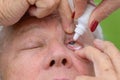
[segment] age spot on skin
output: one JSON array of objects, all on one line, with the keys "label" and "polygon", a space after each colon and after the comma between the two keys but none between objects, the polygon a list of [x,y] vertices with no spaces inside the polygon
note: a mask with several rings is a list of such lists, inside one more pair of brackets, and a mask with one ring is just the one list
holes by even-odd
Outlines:
[{"label": "age spot on skin", "polygon": [[106,68],[105,71],[107,72],[111,69]]}]

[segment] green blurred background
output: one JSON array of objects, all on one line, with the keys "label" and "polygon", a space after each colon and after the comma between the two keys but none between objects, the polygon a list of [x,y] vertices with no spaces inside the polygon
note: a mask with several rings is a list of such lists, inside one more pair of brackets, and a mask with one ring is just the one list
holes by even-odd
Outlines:
[{"label": "green blurred background", "polygon": [[[104,39],[112,42],[119,48],[120,51],[120,9],[118,9],[118,10],[114,12],[107,18],[101,22],[102,30],[103,28]],[[95,0],[95,3],[98,4],[103,0]]]}]

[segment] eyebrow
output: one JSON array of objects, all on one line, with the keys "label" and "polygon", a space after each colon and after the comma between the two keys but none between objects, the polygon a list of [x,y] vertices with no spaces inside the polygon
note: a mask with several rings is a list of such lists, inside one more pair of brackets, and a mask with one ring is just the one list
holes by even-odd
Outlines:
[{"label": "eyebrow", "polygon": [[[20,29],[19,33],[22,34],[20,33],[24,34],[30,31],[35,29],[39,29],[39,31],[41,27],[42,29],[42,26],[34,25],[27,25],[29,26],[25,26]],[[25,28],[24,29],[24,27],[25,27]],[[27,27],[27,28],[26,29],[26,27]]]}]

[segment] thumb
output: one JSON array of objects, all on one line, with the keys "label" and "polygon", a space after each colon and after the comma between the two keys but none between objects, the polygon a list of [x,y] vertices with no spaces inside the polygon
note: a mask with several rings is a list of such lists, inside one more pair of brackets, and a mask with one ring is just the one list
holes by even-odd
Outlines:
[{"label": "thumb", "polygon": [[95,24],[101,21],[107,17],[114,11],[120,7],[120,0],[103,0],[95,9],[91,15],[89,22],[89,24],[90,28],[94,27],[94,30],[92,32],[95,30],[95,25],[97,28],[97,24],[96,26]]}]

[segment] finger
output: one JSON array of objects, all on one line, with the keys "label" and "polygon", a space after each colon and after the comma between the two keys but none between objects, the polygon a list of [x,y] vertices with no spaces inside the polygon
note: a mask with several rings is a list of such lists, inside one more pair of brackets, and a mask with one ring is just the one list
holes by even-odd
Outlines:
[{"label": "finger", "polygon": [[60,0],[38,0],[37,2],[36,0],[35,6],[32,6],[29,10],[31,16],[36,16],[38,18],[42,18],[46,16],[47,16],[53,12],[54,12],[54,11],[57,7]]},{"label": "finger", "polygon": [[120,54],[119,50],[115,47],[115,45],[110,42],[106,41],[104,41],[96,39],[94,42],[95,46],[99,49],[105,53],[110,57],[112,62],[115,67],[116,71],[120,74]]},{"label": "finger", "polygon": [[75,8],[75,17],[76,19],[80,17],[84,12],[87,6],[88,2],[88,0],[74,0]]},{"label": "finger", "polygon": [[9,26],[14,24],[18,22],[23,16],[24,14],[25,16],[25,14],[28,9],[30,5],[29,4],[26,0],[15,0],[17,1],[11,0],[0,0],[0,25],[5,26]]},{"label": "finger", "polygon": [[29,11],[30,15],[33,16],[37,17],[38,18],[42,18],[50,14],[50,12],[48,10],[40,8],[32,7],[31,7]]},{"label": "finger", "polygon": [[74,25],[72,23],[72,19],[71,15],[72,17],[72,12],[69,5],[68,0],[61,0],[59,8],[59,12],[60,14],[63,27],[63,29],[66,31],[64,32],[71,33],[74,31]]},{"label": "finger", "polygon": [[85,76],[79,76],[78,78],[77,76],[75,80],[101,80],[103,79],[99,79],[95,77]]},{"label": "finger", "polygon": [[91,15],[89,22],[90,29],[92,26],[93,22],[97,22],[95,21],[99,22],[108,16],[114,11],[120,7],[120,0],[115,0],[117,1],[111,0],[103,0],[96,8]]},{"label": "finger", "polygon": [[108,77],[107,75],[112,76],[116,75],[115,74],[115,72],[112,64],[108,56],[104,54],[99,50],[93,47],[89,46],[87,47],[86,47],[82,50],[80,50],[76,51],[76,54],[81,57],[84,58],[85,58],[93,62],[94,67],[95,71],[95,75],[98,76],[104,76],[102,75],[106,76],[105,75]]}]

